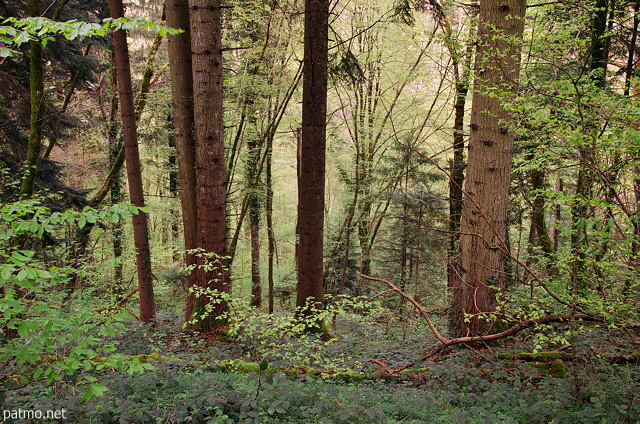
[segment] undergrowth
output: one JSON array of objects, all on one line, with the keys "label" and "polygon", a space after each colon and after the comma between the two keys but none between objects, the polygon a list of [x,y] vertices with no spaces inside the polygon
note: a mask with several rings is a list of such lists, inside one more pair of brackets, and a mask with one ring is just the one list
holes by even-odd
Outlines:
[{"label": "undergrowth", "polygon": [[285,313],[275,317],[252,317],[224,340],[178,327],[172,317],[163,317],[154,329],[131,321],[112,341],[120,354],[131,356],[155,368],[140,374],[106,370],[96,377],[109,389],[103,396],[89,399],[76,391],[71,377],[49,384],[40,383],[9,392],[3,409],[66,409],[72,423],[393,423],[635,423],[640,421],[640,368],[634,364],[614,365],[592,353],[595,344],[611,346],[602,333],[594,332],[592,338],[574,345],[576,359],[565,363],[567,376],[559,377],[539,363],[497,358],[500,352],[517,352],[527,346],[512,341],[500,348],[460,348],[391,376],[367,359],[376,359],[392,367],[414,360],[434,344],[423,327],[400,320],[385,321],[373,309],[369,315],[342,314],[334,323],[331,340],[282,333],[288,318]]}]

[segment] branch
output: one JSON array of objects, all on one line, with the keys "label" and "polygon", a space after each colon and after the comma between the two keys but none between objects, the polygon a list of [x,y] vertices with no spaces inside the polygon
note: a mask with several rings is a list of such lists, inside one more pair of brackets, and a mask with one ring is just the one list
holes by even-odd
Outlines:
[{"label": "branch", "polygon": [[[395,286],[392,282],[382,279],[365,275],[361,275],[361,277],[367,279],[384,283],[390,287],[390,291],[394,291],[404,298],[411,302],[425,320],[435,337],[439,340],[440,344],[433,350],[420,358],[421,362],[435,355],[450,346],[467,343],[492,341],[514,335],[527,328],[540,324],[544,324],[581,319],[582,320],[603,321],[589,314],[562,314],[550,315],[534,319],[530,319],[517,323],[507,330],[498,333],[482,336],[467,336],[450,339],[445,337],[440,333],[431,319],[427,311],[414,299]],[[407,365],[392,371],[396,373],[413,365],[414,363]]]}]

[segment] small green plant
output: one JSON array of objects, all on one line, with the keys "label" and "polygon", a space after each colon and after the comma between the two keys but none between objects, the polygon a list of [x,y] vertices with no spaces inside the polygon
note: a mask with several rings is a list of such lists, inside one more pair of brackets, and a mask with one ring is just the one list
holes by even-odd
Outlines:
[{"label": "small green plant", "polygon": [[133,373],[152,367],[123,355],[112,354],[116,346],[106,341],[122,328],[121,323],[123,315],[108,316],[95,312],[87,298],[70,296],[68,284],[73,268],[47,265],[39,256],[35,249],[27,249],[22,246],[36,244],[46,234],[54,234],[63,223],[81,226],[105,219],[115,221],[139,212],[137,208],[125,205],[115,205],[109,208],[99,209],[86,208],[81,212],[51,212],[37,200],[27,200],[3,205],[0,209],[0,239],[4,240],[4,248],[0,250],[0,337],[0,393],[28,385],[41,380],[48,385],[63,384],[84,387],[86,399],[103,394],[107,389],[93,374],[110,369],[123,369]]}]

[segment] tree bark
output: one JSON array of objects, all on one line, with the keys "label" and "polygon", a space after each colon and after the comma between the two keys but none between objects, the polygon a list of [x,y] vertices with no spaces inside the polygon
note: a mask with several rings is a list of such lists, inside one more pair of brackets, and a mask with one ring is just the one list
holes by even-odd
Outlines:
[{"label": "tree bark", "polygon": [[478,42],[475,68],[475,83],[472,104],[468,160],[460,235],[461,266],[454,285],[451,322],[453,332],[464,335],[482,335],[490,332],[495,322],[483,319],[482,315],[496,310],[496,289],[501,290],[505,285],[505,257],[507,234],[507,211],[512,163],[514,135],[504,123],[510,117],[504,106],[504,97],[516,90],[520,64],[520,48],[516,40],[521,39],[524,27],[525,0],[480,0],[479,7]]},{"label": "tree bark", "polygon": [[300,164],[300,174],[298,192],[298,221],[300,232],[296,307],[304,308],[309,300],[314,308],[322,308],[323,294],[323,256],[325,172],[326,127],[328,59],[328,30],[329,0],[305,0],[304,55],[303,81],[302,136]]},{"label": "tree bark", "polygon": [[[117,116],[119,111],[117,90],[118,90],[115,60],[112,53],[111,80],[111,103],[108,126],[109,152],[109,162],[111,167],[115,164],[123,143],[122,139],[119,135],[119,128]],[[123,224],[120,220],[113,224],[112,237],[112,244],[115,263],[112,289],[115,294],[121,294],[123,278],[123,265],[121,260],[123,252]],[[118,172],[110,191],[112,204],[119,203],[122,199],[122,184],[121,173]]]},{"label": "tree bark", "polygon": [[[126,32],[122,30],[113,32],[113,40],[119,91],[126,165],[130,199],[132,204],[137,207],[144,207],[143,186],[137,136],[135,109]],[[152,279],[150,252],[148,236],[147,215],[141,211],[133,216],[134,242],[137,254],[136,258],[140,303],[140,319],[144,322],[151,322],[155,317],[155,308]],[[109,4],[112,18],[117,19],[124,16],[124,10],[122,0],[109,0]]]},{"label": "tree bark", "polygon": [[[262,293],[260,269],[260,231],[261,195],[259,192],[261,167],[259,163],[260,153],[261,149],[255,139],[255,135],[249,135],[253,138],[248,142],[249,156],[247,163],[247,173],[249,194],[248,192],[251,250],[251,275],[252,283],[251,306],[260,307],[262,302]],[[255,126],[255,120],[252,125]]]},{"label": "tree bark", "polygon": [[[28,199],[33,195],[42,141],[43,123],[45,109],[43,48],[39,41],[31,41],[30,46],[30,114],[29,137],[26,157],[23,166],[23,176],[19,196],[21,200]],[[40,0],[29,0],[29,15],[32,17],[40,16]]]},{"label": "tree bark", "polygon": [[[187,267],[196,265],[196,256],[189,252],[197,247],[197,211],[194,122],[193,93],[193,81],[190,20],[188,0],[165,0],[166,26],[184,30],[185,32],[168,37],[168,49],[173,108],[173,121],[176,149],[184,241],[185,251],[185,262]],[[194,287],[197,282],[197,274],[195,270],[188,275],[188,287]],[[186,320],[190,320],[193,304],[186,310]]]},{"label": "tree bark", "polygon": [[[194,112],[197,215],[197,244],[205,253],[215,255],[210,259],[200,256],[196,262],[201,266],[198,270],[198,286],[225,293],[230,290],[230,278],[228,268],[226,209],[226,163],[224,154],[222,80],[221,12],[219,0],[190,0],[189,5],[191,13],[191,40],[193,79],[193,96]],[[207,331],[215,330],[226,322],[221,316],[229,309],[225,301],[214,304],[206,320],[199,322],[198,327]],[[196,299],[193,295],[188,299],[187,316],[190,317],[193,312],[204,313],[209,300],[202,297]],[[202,269],[208,263],[210,269]]]},{"label": "tree bark", "polygon": [[273,226],[273,193],[272,164],[273,140],[273,136],[268,139],[266,150],[267,159],[266,168],[266,190],[265,211],[267,228],[268,244],[268,311],[270,314],[274,312],[274,263],[276,244],[275,236]]}]

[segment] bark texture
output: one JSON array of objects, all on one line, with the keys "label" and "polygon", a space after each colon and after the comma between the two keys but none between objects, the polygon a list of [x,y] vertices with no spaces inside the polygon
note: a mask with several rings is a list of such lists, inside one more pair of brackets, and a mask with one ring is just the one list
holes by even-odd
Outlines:
[{"label": "bark texture", "polygon": [[[143,186],[137,136],[136,119],[126,32],[121,29],[113,33],[114,50],[119,91],[126,166],[129,186],[130,201],[135,206],[144,208]],[[136,258],[140,303],[140,319],[144,322],[151,322],[155,317],[155,310],[148,233],[147,217],[145,213],[140,212],[133,216],[134,242],[137,254]],[[109,4],[112,18],[116,19],[124,16],[124,10],[122,0],[109,0]]]},{"label": "bark texture", "polygon": [[[195,149],[194,126],[193,91],[192,57],[189,7],[188,0],[165,0],[166,25],[172,28],[181,29],[185,32],[168,37],[168,46],[169,62],[173,107],[173,121],[178,170],[178,176],[185,250],[190,251],[197,247],[197,212],[196,189]],[[192,253],[186,253],[185,262],[188,267],[196,264],[196,256]],[[190,288],[197,284],[197,272],[192,272],[188,277],[188,284]],[[186,320],[190,318],[193,306],[187,312]]]},{"label": "bark texture", "polygon": [[325,169],[326,125],[327,95],[328,28],[329,0],[305,0],[304,58],[303,77],[302,134],[300,161],[300,172],[298,192],[298,222],[299,230],[298,277],[296,307],[304,307],[309,298],[316,308],[322,308],[323,294],[323,249]]},{"label": "bark texture", "polygon": [[[222,83],[221,8],[218,0],[191,0],[189,4],[191,15],[191,40],[193,79],[194,124],[196,144],[195,152],[197,213],[197,244],[205,253],[215,255],[210,259],[200,256],[197,263],[202,266],[208,263],[207,269],[199,268],[197,285],[222,292],[228,292],[230,287],[227,265],[228,261],[226,213],[226,165],[224,153]],[[215,304],[208,318],[198,325],[204,330],[213,330],[223,324],[224,320],[218,319],[227,309],[226,302]],[[191,296],[188,302],[187,316],[194,312],[201,313],[208,302],[205,298],[195,298]]]},{"label": "bark texture", "polygon": [[[30,44],[30,118],[29,137],[26,157],[23,166],[23,176],[19,196],[21,200],[29,198],[33,195],[38,162],[42,143],[43,123],[45,109],[44,86],[44,73],[43,48],[39,41],[32,41]],[[29,0],[29,16],[36,17],[40,15],[40,4],[39,0]]]},{"label": "bark texture", "polygon": [[493,312],[496,307],[496,291],[505,286],[505,261],[507,221],[507,210],[512,163],[514,135],[507,126],[509,115],[504,106],[505,101],[517,87],[520,64],[520,49],[518,44],[524,29],[525,0],[480,0],[479,5],[478,43],[475,67],[475,78],[471,117],[468,162],[460,234],[461,267],[453,288],[452,331],[462,335],[484,335],[490,332],[494,323],[483,319],[481,314]]}]

